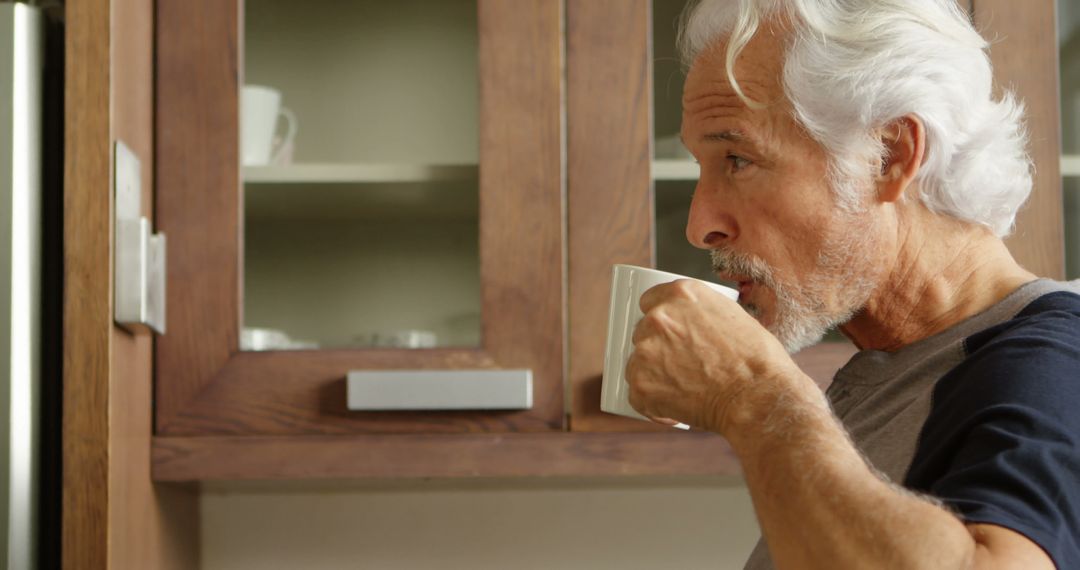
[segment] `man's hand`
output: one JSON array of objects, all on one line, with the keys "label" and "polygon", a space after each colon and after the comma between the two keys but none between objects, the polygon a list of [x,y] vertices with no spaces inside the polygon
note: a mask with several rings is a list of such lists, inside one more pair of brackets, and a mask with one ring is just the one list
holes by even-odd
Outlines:
[{"label": "man's hand", "polygon": [[798,368],[776,338],[734,302],[693,280],[679,280],[647,290],[639,302],[644,315],[633,334],[634,351],[626,368],[631,405],[643,415],[659,419],[670,418],[731,437],[747,422],[768,413],[780,402],[815,400],[817,405],[826,405],[820,391]]}]

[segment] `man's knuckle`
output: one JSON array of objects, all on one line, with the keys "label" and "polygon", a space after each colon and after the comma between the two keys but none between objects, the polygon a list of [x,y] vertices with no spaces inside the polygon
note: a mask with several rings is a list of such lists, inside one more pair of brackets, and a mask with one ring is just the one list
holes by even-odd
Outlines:
[{"label": "man's knuckle", "polygon": [[674,292],[680,296],[686,297],[692,294],[696,284],[694,281],[687,279],[681,279],[673,282],[672,287]]},{"label": "man's knuckle", "polygon": [[667,319],[664,310],[661,308],[657,308],[645,314],[641,320],[641,327],[647,330],[655,330],[662,329]]}]

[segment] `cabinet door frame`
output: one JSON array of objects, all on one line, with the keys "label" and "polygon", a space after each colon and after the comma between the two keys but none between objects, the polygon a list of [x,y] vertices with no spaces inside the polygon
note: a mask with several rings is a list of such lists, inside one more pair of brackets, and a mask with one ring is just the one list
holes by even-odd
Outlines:
[{"label": "cabinet door frame", "polygon": [[569,335],[570,357],[569,376],[572,390],[570,426],[575,432],[660,430],[658,426],[601,413],[599,407],[612,265],[620,263],[644,266],[654,265],[654,196],[651,175],[652,139],[652,95],[651,2],[647,0],[567,0],[567,95],[568,137],[569,309],[573,326]]},{"label": "cabinet door frame", "polygon": [[[160,0],[156,12],[156,159],[158,167],[156,226],[169,237],[167,304],[168,332],[155,342],[156,430],[157,435],[279,435],[375,433],[446,433],[562,430],[564,422],[564,223],[561,4],[558,0],[478,1],[480,144],[479,192],[482,343],[476,349],[379,349],[249,352],[238,350],[242,313],[242,193],[238,132],[240,87],[243,83],[243,1]],[[498,412],[351,412],[346,409],[346,373],[352,369],[530,369],[533,373],[533,406],[531,410]]]}]

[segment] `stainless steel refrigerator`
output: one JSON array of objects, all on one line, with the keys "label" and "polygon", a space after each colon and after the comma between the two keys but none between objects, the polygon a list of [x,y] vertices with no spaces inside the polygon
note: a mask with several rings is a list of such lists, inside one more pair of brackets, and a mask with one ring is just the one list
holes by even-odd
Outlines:
[{"label": "stainless steel refrigerator", "polygon": [[45,51],[43,19],[39,9],[23,4],[0,4],[0,567],[15,570],[37,568],[38,554],[41,426],[40,421],[41,372],[42,178],[42,135],[43,75]]}]

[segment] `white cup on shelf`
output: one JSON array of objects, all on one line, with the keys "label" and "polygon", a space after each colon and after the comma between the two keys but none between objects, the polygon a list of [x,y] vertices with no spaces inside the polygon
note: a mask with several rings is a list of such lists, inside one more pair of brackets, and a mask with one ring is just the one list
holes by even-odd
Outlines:
[{"label": "white cup on shelf", "polygon": [[283,331],[276,329],[253,327],[244,327],[241,332],[240,349],[246,351],[291,350],[312,350],[320,348],[317,342],[306,340],[295,340]]},{"label": "white cup on shelf", "polygon": [[[258,85],[245,85],[242,90],[241,109],[241,137],[242,165],[247,166],[263,166],[271,164],[281,164],[291,158],[294,139],[298,129],[298,122],[294,114],[281,104],[282,96],[280,90]],[[286,123],[286,132],[280,140],[274,141],[279,118],[284,118]]]},{"label": "white cup on shelf", "polygon": [[437,338],[435,332],[424,330],[407,329],[403,330],[388,331],[375,333],[373,345],[377,347],[418,349],[423,348],[435,348],[437,344]]}]

